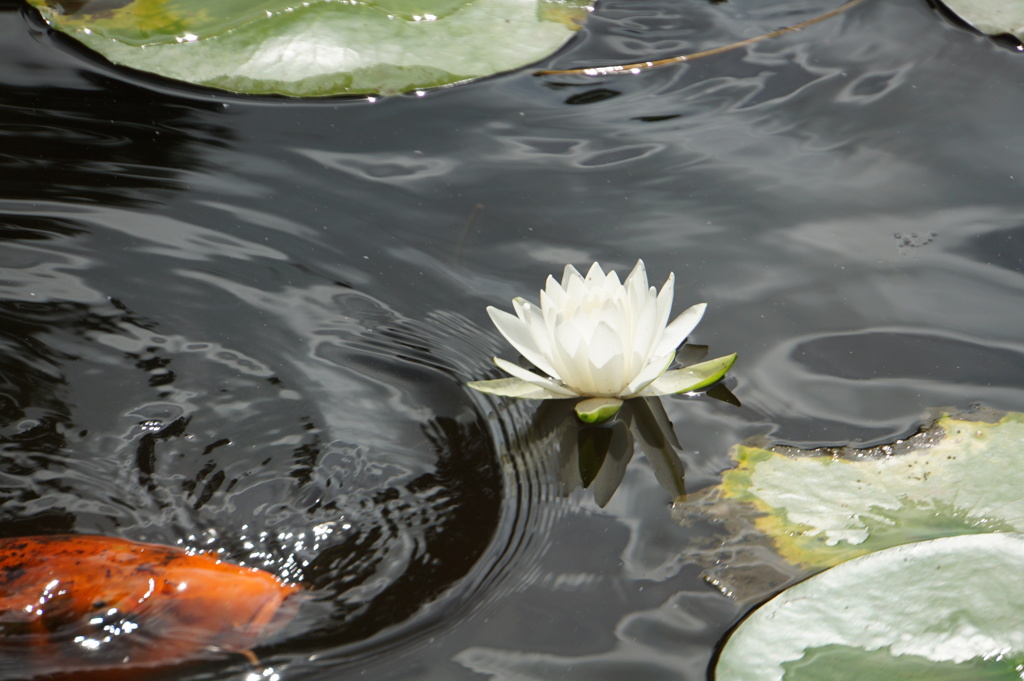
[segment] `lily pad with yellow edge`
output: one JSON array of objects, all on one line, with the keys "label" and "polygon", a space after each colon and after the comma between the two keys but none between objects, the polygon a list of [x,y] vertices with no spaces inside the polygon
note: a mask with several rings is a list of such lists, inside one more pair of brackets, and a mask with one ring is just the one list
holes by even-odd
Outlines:
[{"label": "lily pad with yellow edge", "polygon": [[866,450],[808,450],[738,446],[731,453],[737,465],[723,474],[722,482],[676,509],[676,514],[714,516],[732,529],[724,544],[728,552],[751,546],[752,536],[758,536],[789,564],[805,570],[821,569],[864,554],[902,544],[946,536],[998,532],[1024,532],[1024,413],[1008,413],[991,422],[945,416],[906,441]]}]

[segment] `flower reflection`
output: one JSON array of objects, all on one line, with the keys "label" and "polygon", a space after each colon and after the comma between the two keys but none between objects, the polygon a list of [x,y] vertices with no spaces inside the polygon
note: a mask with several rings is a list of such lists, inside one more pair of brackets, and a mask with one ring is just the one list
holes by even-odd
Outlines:
[{"label": "flower reflection", "polygon": [[655,398],[643,398],[625,403],[616,418],[601,424],[581,424],[567,404],[559,402],[546,403],[537,411],[533,425],[536,432],[557,433],[559,460],[559,483],[561,494],[567,495],[577,488],[588,489],[601,508],[609,502],[624,478],[628,464],[637,450],[643,453],[662,488],[675,500],[685,495],[684,472],[679,455],[681,448],[661,401]]}]

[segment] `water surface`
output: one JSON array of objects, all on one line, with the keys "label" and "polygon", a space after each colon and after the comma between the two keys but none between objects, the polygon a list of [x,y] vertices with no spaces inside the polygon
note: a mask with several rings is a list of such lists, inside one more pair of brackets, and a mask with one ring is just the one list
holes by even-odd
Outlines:
[{"label": "water surface", "polygon": [[[224,550],[225,556],[310,585],[316,599],[260,656],[284,679],[704,679],[716,644],[747,608],[707,585],[684,552],[711,530],[677,525],[649,460],[635,455],[607,504],[565,482],[558,433],[534,429],[535,404],[508,405],[470,392],[464,381],[497,375],[489,356],[511,357],[483,310],[535,291],[567,262],[629,269],[642,256],[654,281],[677,273],[676,308],[707,301],[710,310],[690,341],[741,355],[728,384],[744,406],[676,396],[661,401],[682,446],[687,491],[716,483],[732,445],[752,435],[799,446],[878,444],[913,432],[941,408],[1024,409],[1024,274],[1023,61],[1020,55],[951,23],[923,2],[868,1],[847,14],[799,33],[710,59],[627,77],[537,78],[525,70],[418,97],[292,102],[229,96],[156,80],[105,65],[49,34],[17,2],[0,4],[0,268],[0,528],[5,535],[86,532]],[[580,36],[546,68],[634,61],[705,49],[809,18],[833,6],[820,0],[603,1]],[[245,678],[253,672],[242,659],[189,671],[182,678]]]}]

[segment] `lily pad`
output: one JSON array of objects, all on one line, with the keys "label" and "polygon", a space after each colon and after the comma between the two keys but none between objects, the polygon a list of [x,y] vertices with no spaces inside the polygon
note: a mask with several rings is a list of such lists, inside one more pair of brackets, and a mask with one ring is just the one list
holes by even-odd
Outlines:
[{"label": "lily pad", "polygon": [[1024,0],[942,0],[943,4],[963,20],[981,32],[990,35],[996,35],[1007,34],[1015,36],[1018,40],[1024,41]]},{"label": "lily pad", "polygon": [[28,0],[51,26],[73,37],[116,64],[199,85],[240,93],[315,96],[369,93],[393,93],[451,84],[518,68],[549,56],[574,34],[590,9],[587,0],[266,0],[133,0],[121,5],[109,0]]},{"label": "lily pad", "polygon": [[[859,555],[905,543],[945,536],[1003,531],[1024,531],[1024,466],[1019,465],[1024,454],[1024,414],[1010,412],[995,422],[961,420],[947,416],[906,441],[867,450],[804,450],[739,446],[732,451],[738,465],[724,473],[721,485],[705,493],[702,512],[738,525],[737,519],[747,519],[789,563],[812,569],[830,566]],[[749,532],[745,529],[735,532],[749,541]],[[701,509],[701,498],[692,507]]]},{"label": "lily pad", "polygon": [[1020,577],[1020,566],[1024,560],[1024,536],[1015,534],[983,534],[943,538],[891,548],[846,562],[788,589],[751,614],[733,633],[720,654],[715,673],[715,681],[783,681],[887,679],[942,681],[1020,680],[1017,668],[1024,660],[1024,634],[1019,613],[1024,612],[1024,582]]}]

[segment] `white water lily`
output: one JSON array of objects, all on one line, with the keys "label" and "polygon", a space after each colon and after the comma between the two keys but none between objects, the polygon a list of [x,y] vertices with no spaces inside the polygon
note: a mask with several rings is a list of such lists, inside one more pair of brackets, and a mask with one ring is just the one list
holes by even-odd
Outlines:
[{"label": "white water lily", "polygon": [[492,307],[486,309],[499,331],[528,360],[546,375],[540,375],[495,356],[494,362],[514,378],[469,382],[470,386],[480,391],[504,396],[535,399],[605,398],[583,408],[597,407],[602,413],[588,418],[577,408],[582,419],[590,421],[603,420],[616,412],[621,400],[678,393],[705,387],[721,378],[736,359],[734,355],[667,372],[678,347],[702,319],[707,304],[693,305],[668,324],[673,298],[674,274],[670,274],[660,292],[649,284],[642,259],[622,283],[614,270],[606,274],[597,262],[592,265],[585,278],[572,266],[567,264],[560,284],[550,275],[540,295],[540,307],[520,298],[513,299],[514,315]]}]

